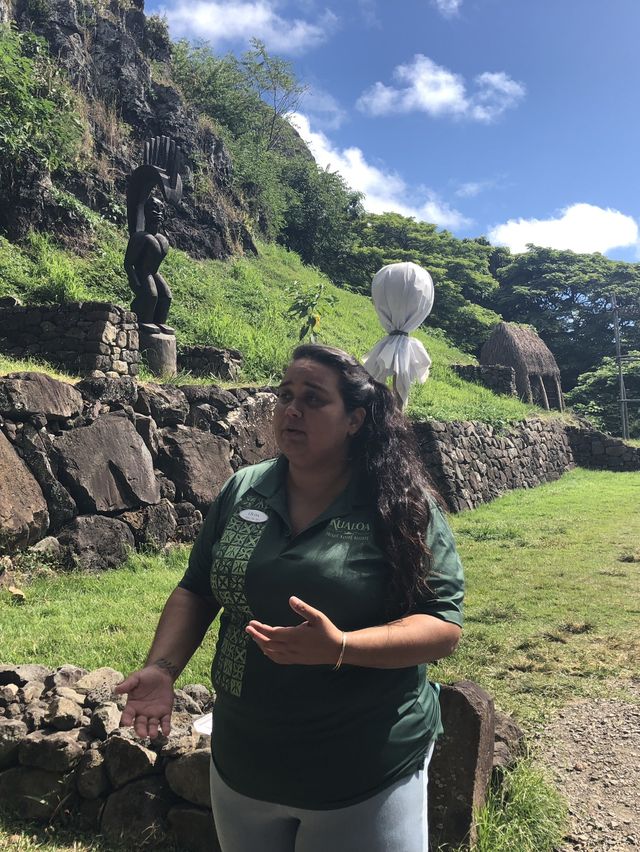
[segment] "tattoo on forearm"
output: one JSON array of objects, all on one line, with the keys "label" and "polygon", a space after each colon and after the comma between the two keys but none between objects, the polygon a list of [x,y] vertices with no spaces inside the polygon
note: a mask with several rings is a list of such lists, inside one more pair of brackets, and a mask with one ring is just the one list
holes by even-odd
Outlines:
[{"label": "tattoo on forearm", "polygon": [[157,660],[153,660],[151,664],[156,666],[167,671],[175,678],[180,674],[180,667],[176,665],[169,660],[165,658],[158,658]]}]

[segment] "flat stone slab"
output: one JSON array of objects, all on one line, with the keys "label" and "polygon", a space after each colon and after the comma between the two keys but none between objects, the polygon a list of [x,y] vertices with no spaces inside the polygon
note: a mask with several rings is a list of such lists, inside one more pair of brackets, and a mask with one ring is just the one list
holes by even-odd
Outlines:
[{"label": "flat stone slab", "polygon": [[0,554],[18,548],[24,548],[34,543],[46,534],[49,524],[48,507],[40,487],[28,468],[3,433],[0,431]]},{"label": "flat stone slab", "polygon": [[59,460],[59,477],[70,492],[83,513],[110,513],[135,508],[139,506],[158,503],[160,499],[160,489],[154,474],[152,457],[133,425],[123,412],[115,412],[102,415],[90,426],[75,429],[55,439],[55,447]]},{"label": "flat stone slab", "polygon": [[221,487],[233,472],[229,461],[230,449],[227,441],[210,433],[184,426],[161,429],[161,446],[157,462],[158,466],[166,476],[174,482],[180,500],[188,501],[200,509],[206,509],[217,495]]},{"label": "flat stone slab", "polygon": [[49,420],[72,418],[80,414],[83,408],[83,399],[81,394],[71,385],[41,373],[31,372],[16,372],[0,378],[0,414],[16,419],[25,419],[36,414],[42,414]]},{"label": "flat stone slab", "polygon": [[472,845],[477,841],[476,813],[485,803],[492,772],[495,734],[495,720],[493,700],[481,687],[470,681],[461,681],[451,685],[441,685],[440,701],[444,734],[437,740],[429,770],[429,812],[430,838],[438,849],[440,844],[455,847],[468,842]]}]

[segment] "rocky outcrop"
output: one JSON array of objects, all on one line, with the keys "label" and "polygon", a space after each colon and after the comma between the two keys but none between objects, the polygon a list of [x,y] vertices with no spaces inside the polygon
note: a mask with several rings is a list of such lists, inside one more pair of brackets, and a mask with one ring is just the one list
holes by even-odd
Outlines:
[{"label": "rocky outcrop", "polygon": [[[171,82],[168,35],[158,19],[147,20],[142,2],[97,4],[88,0],[49,0],[45,3],[16,0],[13,16],[17,27],[42,35],[49,45],[50,52],[86,103],[94,151],[83,172],[70,166],[55,181],[95,210],[110,213],[123,206],[127,175],[141,162],[142,142],[151,137],[164,134],[174,137],[185,155],[183,200],[167,220],[166,228],[171,244],[197,257],[225,258],[239,247],[254,251],[253,241],[244,223],[246,216],[239,199],[230,191],[231,160],[221,138],[199,127],[197,114],[186,105],[180,92]],[[47,175],[34,161],[31,174],[21,176],[18,210],[2,225],[14,238],[25,233],[29,226],[48,228],[60,235],[86,228],[86,224],[76,221],[57,202]],[[211,191],[194,193],[194,175],[205,170]]]}]

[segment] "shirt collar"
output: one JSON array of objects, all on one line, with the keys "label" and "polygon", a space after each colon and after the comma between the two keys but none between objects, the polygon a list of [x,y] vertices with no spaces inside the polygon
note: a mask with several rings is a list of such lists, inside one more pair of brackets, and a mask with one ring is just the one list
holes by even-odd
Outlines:
[{"label": "shirt collar", "polygon": [[[277,458],[275,463],[257,479],[251,486],[252,490],[266,499],[269,504],[282,512],[286,512],[286,501],[285,484],[288,467],[288,460],[282,455]],[[370,496],[363,477],[354,469],[353,474],[345,490],[339,494],[328,509],[322,514],[322,518],[348,515],[353,508],[364,506],[370,503]]]}]

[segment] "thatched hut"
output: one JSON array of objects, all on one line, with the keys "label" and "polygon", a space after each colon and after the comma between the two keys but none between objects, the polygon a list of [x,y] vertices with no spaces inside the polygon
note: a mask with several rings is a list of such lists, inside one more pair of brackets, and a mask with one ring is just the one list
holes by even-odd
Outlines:
[{"label": "thatched hut", "polygon": [[552,407],[564,411],[564,402],[561,388],[560,371],[553,355],[546,345],[531,327],[502,322],[495,329],[492,335],[482,348],[479,359],[481,365],[496,365],[509,366],[514,369],[517,390],[520,397],[530,403],[538,404],[548,410]]}]

